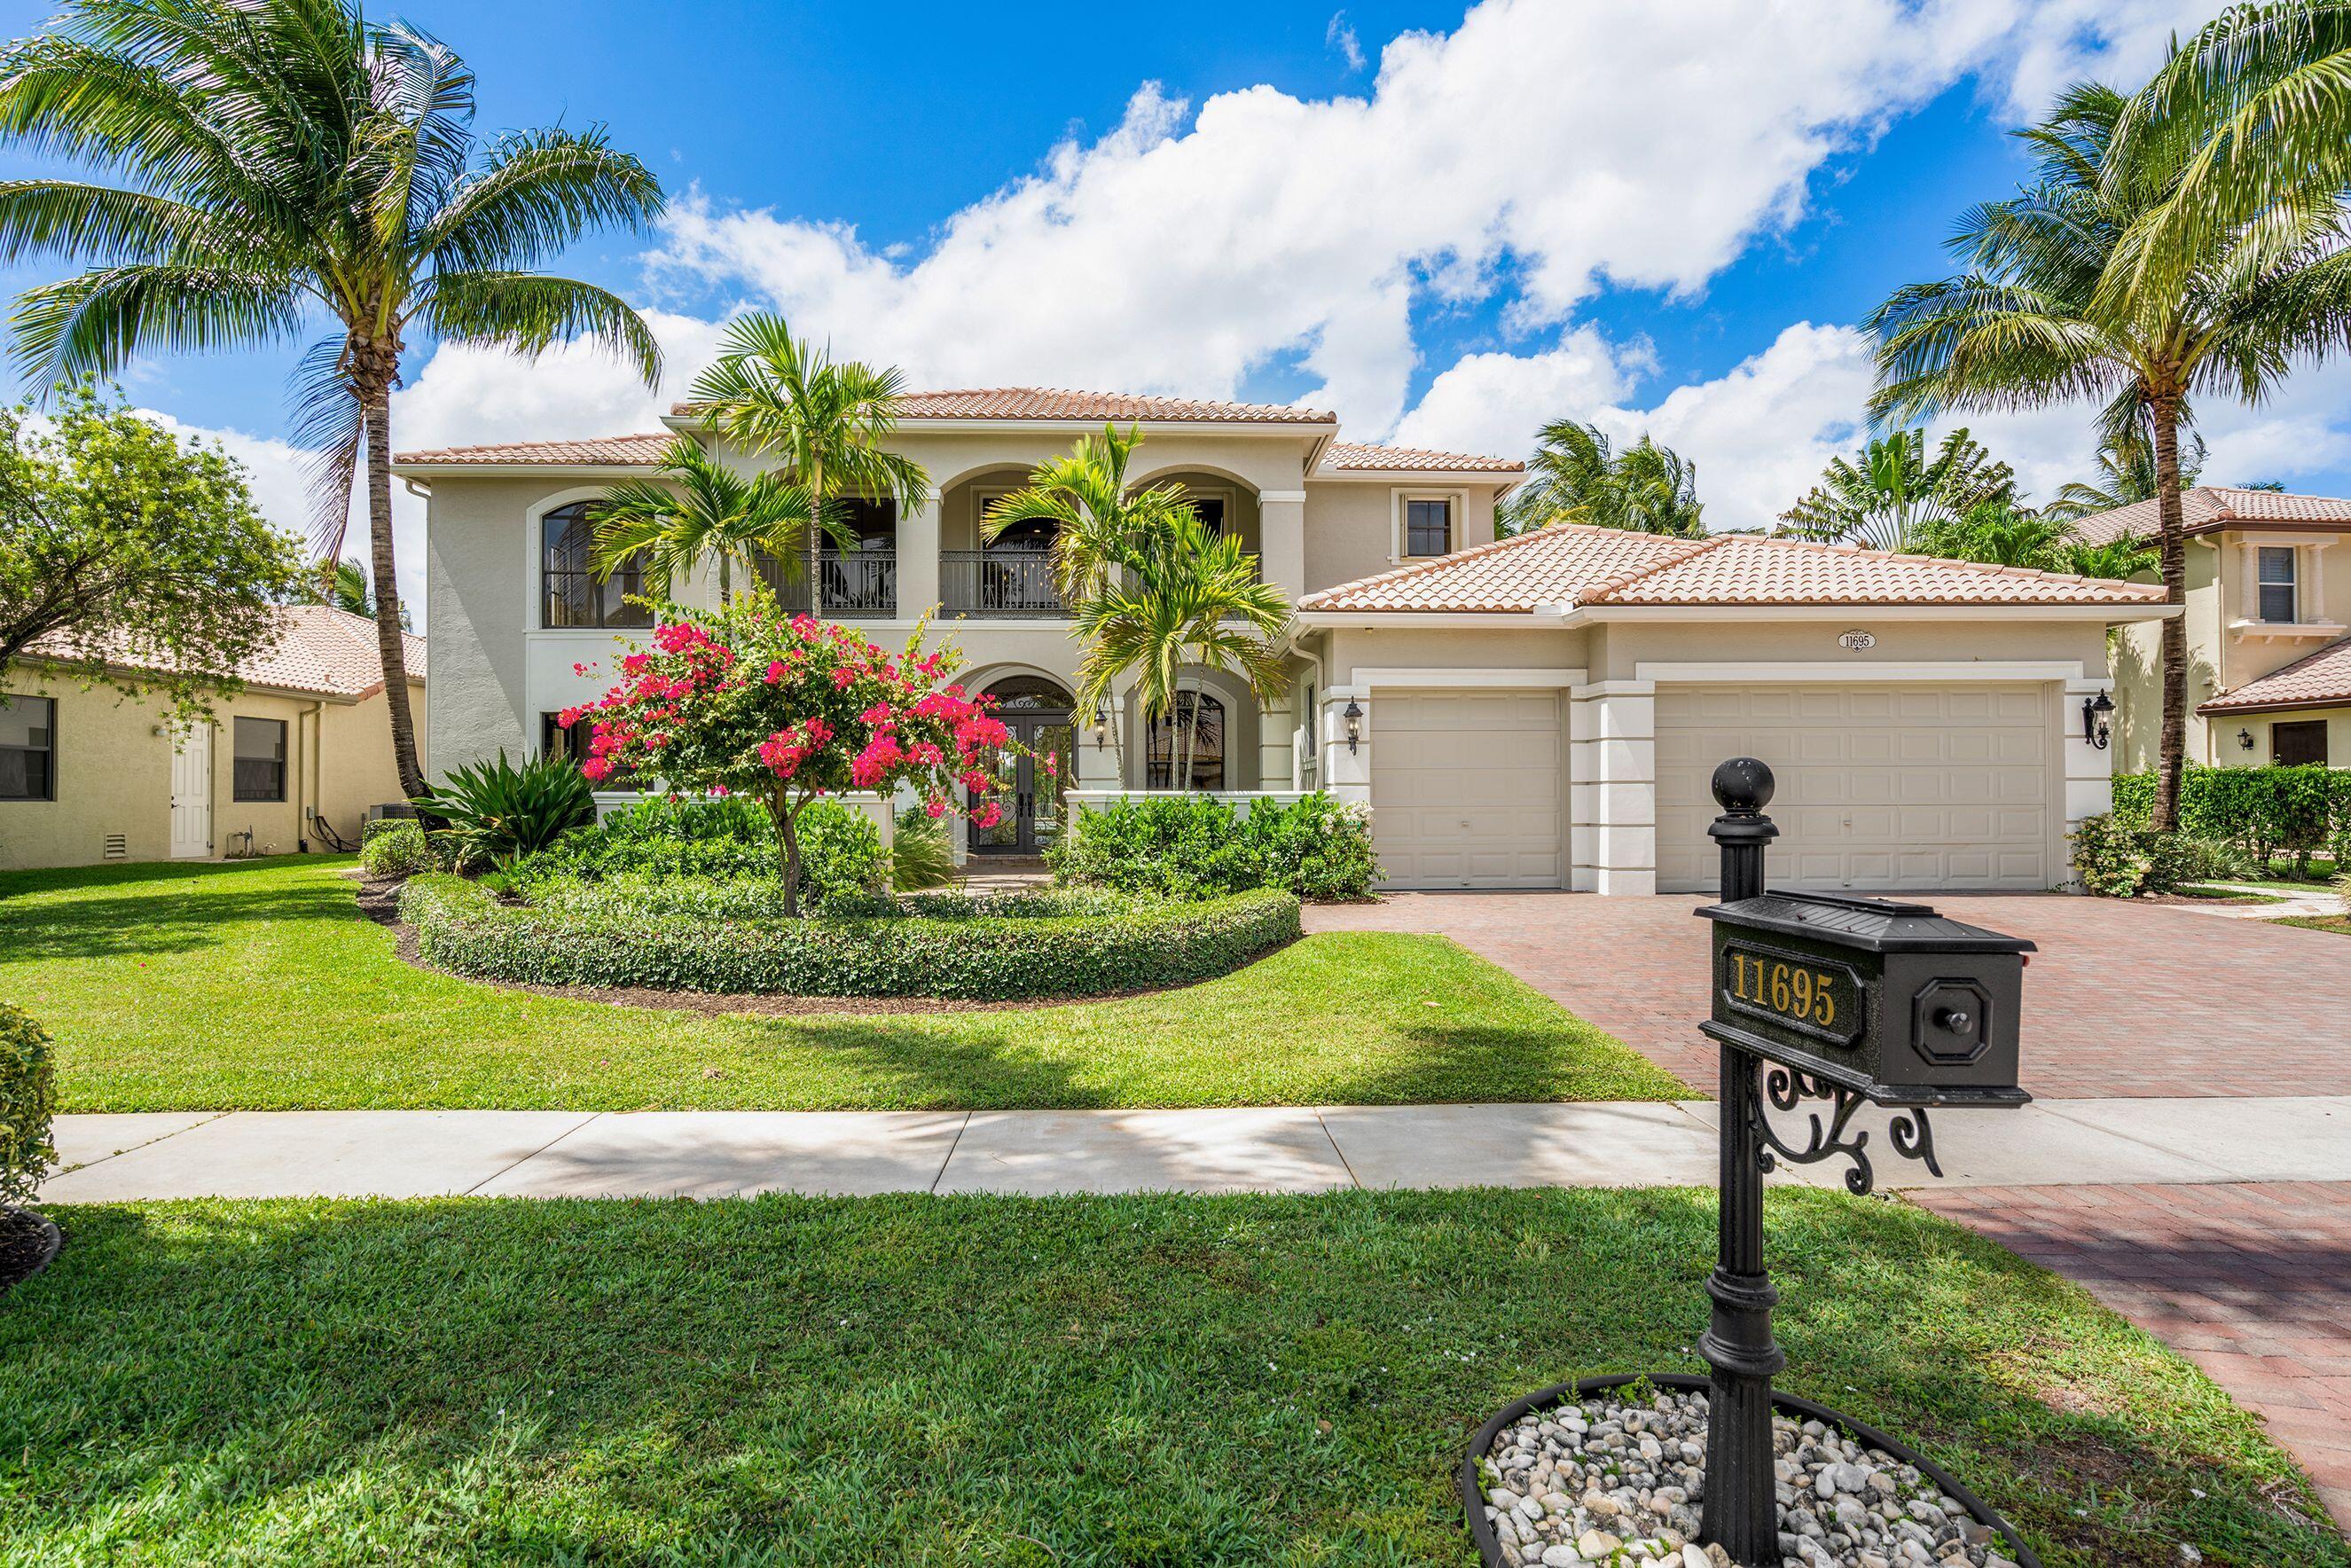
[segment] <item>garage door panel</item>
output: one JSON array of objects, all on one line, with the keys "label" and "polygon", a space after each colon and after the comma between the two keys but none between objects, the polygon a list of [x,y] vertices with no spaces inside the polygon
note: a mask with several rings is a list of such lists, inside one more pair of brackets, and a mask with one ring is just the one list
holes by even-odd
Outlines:
[{"label": "garage door panel", "polygon": [[1374,703],[1372,782],[1375,845],[1391,887],[1563,887],[1567,882],[1564,721],[1557,692],[1380,691]]},{"label": "garage door panel", "polygon": [[1718,810],[1708,786],[1712,768],[1729,756],[1755,755],[1773,767],[1778,789],[1770,812],[1782,831],[1771,857],[1773,884],[1818,888],[2043,888],[2063,879],[2050,840],[2054,748],[2044,688],[2031,686],[1877,685],[1660,688],[1656,736],[1660,887],[1686,891],[1714,887],[1718,853],[1703,830]]}]

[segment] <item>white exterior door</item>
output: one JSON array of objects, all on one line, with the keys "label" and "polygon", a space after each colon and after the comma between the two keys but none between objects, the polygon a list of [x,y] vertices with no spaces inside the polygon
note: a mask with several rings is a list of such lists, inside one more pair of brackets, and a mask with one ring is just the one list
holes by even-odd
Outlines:
[{"label": "white exterior door", "polygon": [[2064,882],[2063,854],[2053,830],[2060,821],[2053,699],[2046,685],[1856,684],[1657,687],[1656,711],[1657,861],[1659,891],[1716,892],[1719,852],[1704,831],[1719,810],[1709,790],[1711,771],[1722,759],[1743,755],[1762,758],[1774,771],[1777,791],[1767,810],[1781,832],[1769,852],[1770,885],[1803,890],[2043,890]]},{"label": "white exterior door", "polygon": [[198,722],[179,732],[172,766],[171,825],[171,854],[172,858],[207,858],[212,854],[213,727],[209,722]]},{"label": "white exterior door", "polygon": [[1561,888],[1566,886],[1564,729],[1556,691],[1382,690],[1372,698],[1371,783],[1375,846],[1391,888]]}]

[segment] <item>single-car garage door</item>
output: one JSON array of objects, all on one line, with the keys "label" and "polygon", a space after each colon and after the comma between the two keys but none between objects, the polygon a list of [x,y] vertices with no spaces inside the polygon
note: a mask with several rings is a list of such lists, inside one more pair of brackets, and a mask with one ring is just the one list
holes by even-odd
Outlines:
[{"label": "single-car garage door", "polygon": [[1382,690],[1374,695],[1372,729],[1372,799],[1376,850],[1387,873],[1386,886],[1400,888],[1559,888],[1566,886],[1564,738],[1560,698],[1556,691]]},{"label": "single-car garage door", "polygon": [[2064,881],[2052,833],[2055,774],[2050,699],[2043,685],[1792,685],[1656,687],[1657,882],[1661,891],[1701,892],[1718,889],[1718,851],[1704,831],[1719,811],[1708,788],[1712,770],[1724,758],[1750,754],[1771,765],[1776,794],[1767,810],[1782,832],[1770,851],[1771,884],[1813,890],[2041,890]]}]

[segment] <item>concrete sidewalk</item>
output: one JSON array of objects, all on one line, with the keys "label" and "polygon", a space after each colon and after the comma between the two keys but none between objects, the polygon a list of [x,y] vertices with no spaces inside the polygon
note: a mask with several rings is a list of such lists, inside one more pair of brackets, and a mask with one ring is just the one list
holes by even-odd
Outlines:
[{"label": "concrete sidewalk", "polygon": [[[1246,1109],[897,1113],[374,1111],[69,1115],[56,1119],[62,1166],[40,1194],[53,1203],[197,1197],[644,1196],[715,1197],[770,1191],[857,1195],[890,1192],[1312,1192],[1342,1187],[1706,1185],[1715,1179],[1717,1154],[1712,1102]],[[1947,1113],[1933,1124],[1944,1179],[1892,1154],[1880,1112],[1862,1114],[1881,1188],[2351,1181],[2351,1095],[2231,1100],[2094,1099],[2044,1101],[2015,1112]],[[1783,1179],[1841,1185],[1844,1161],[1791,1171]],[[1804,1112],[1776,1118],[1785,1138],[1801,1142]]]}]

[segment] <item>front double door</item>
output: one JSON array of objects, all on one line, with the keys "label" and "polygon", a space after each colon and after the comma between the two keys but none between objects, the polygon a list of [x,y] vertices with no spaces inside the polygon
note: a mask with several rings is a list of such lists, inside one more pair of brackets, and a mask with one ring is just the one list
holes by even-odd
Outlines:
[{"label": "front double door", "polygon": [[1008,708],[998,712],[1019,751],[1009,768],[1014,790],[1003,819],[989,828],[972,827],[970,844],[976,853],[1015,857],[1034,856],[1051,840],[1063,819],[1063,799],[1074,768],[1075,733],[1069,711]]}]

